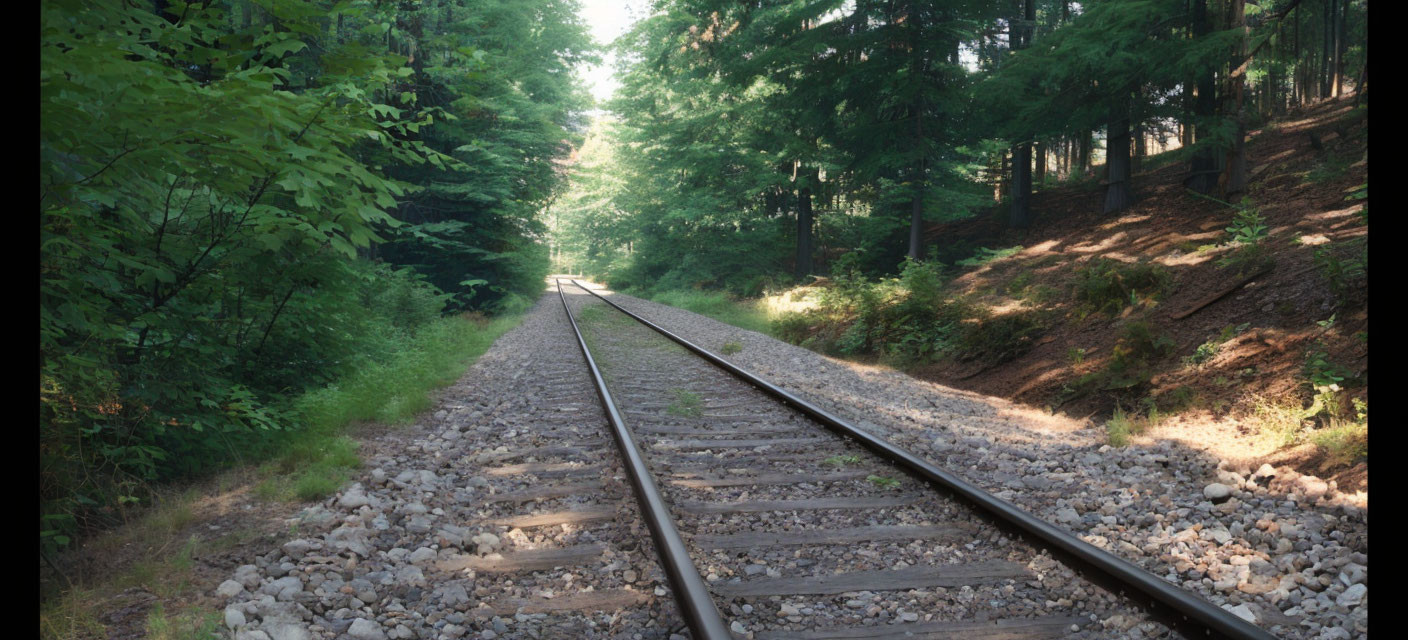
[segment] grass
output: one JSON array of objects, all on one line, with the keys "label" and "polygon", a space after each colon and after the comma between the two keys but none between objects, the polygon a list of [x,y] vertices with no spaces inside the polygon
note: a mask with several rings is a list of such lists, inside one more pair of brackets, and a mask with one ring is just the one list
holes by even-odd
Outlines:
[{"label": "grass", "polygon": [[889,477],[874,475],[868,475],[867,481],[880,488],[895,488],[900,485],[900,481]]},{"label": "grass", "polygon": [[702,416],[703,412],[702,400],[699,394],[681,389],[673,389],[672,392],[675,397],[674,401],[667,407],[667,413],[674,415],[685,417],[698,417]]},{"label": "grass", "polygon": [[722,345],[720,350],[723,355],[732,355],[741,351],[743,347],[741,343],[737,341],[729,341]]},{"label": "grass", "polygon": [[1121,447],[1126,446],[1132,436],[1142,432],[1142,426],[1136,417],[1132,417],[1118,406],[1114,411],[1112,417],[1106,422],[1107,439],[1110,446]]},{"label": "grass", "polygon": [[743,301],[732,299],[726,293],[691,290],[673,290],[655,294],[650,299],[655,302],[691,311],[743,329],[769,334],[770,326],[769,313],[761,307],[758,301]]},{"label": "grass", "polygon": [[[489,320],[476,316],[445,317],[424,328],[382,362],[372,363],[337,384],[302,395],[293,405],[305,428],[286,432],[273,449],[275,453],[259,466],[241,466],[216,476],[214,493],[223,494],[237,484],[263,478],[254,488],[256,496],[278,500],[318,500],[336,491],[360,463],[356,442],[349,435],[356,424],[367,421],[400,424],[434,405],[434,391],[455,381],[498,337],[519,323],[521,314]],[[151,506],[127,524],[88,539],[83,551],[97,558],[112,558],[111,563],[58,579],[73,581],[41,594],[40,638],[102,638],[108,634],[99,616],[110,610],[124,589],[139,587],[159,597],[146,619],[145,636],[163,640],[211,638],[224,626],[219,612],[185,604],[210,585],[193,585],[192,578],[198,558],[228,550],[262,535],[254,529],[230,531],[215,539],[203,539],[189,532],[199,520],[197,505],[205,494],[198,487],[158,494]],[[236,475],[244,479],[230,483]]]},{"label": "grass", "polygon": [[295,411],[303,420],[305,428],[291,432],[279,442],[280,455],[259,469],[266,479],[255,489],[262,498],[307,501],[320,499],[336,491],[360,465],[356,442],[346,435],[353,424],[372,421],[389,424],[401,424],[433,406],[435,391],[454,382],[498,337],[521,322],[522,315],[505,316],[491,320],[468,314],[438,320],[422,329],[401,348],[384,361],[372,363],[335,384],[305,394],[295,402]]},{"label": "grass", "polygon": [[1273,398],[1265,396],[1254,396],[1252,400],[1252,412],[1248,420],[1261,437],[1271,440],[1278,447],[1290,446],[1296,443],[1303,428],[1306,416],[1300,399],[1292,397],[1282,398]]},{"label": "grass", "polygon": [[1368,424],[1367,419],[1363,421],[1335,420],[1328,427],[1318,430],[1311,434],[1310,441],[1318,448],[1326,454],[1325,466],[1335,467],[1348,465],[1367,457],[1368,446]]},{"label": "grass", "polygon": [[852,454],[850,455],[829,457],[822,462],[825,464],[838,467],[854,464],[859,464],[861,460],[860,456]]}]

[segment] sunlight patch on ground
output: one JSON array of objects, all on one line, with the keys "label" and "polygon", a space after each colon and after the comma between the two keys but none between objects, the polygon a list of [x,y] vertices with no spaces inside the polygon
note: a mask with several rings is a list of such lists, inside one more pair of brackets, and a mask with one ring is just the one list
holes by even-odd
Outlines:
[{"label": "sunlight patch on ground", "polygon": [[1102,240],[1097,243],[1084,243],[1071,246],[1067,251],[1079,253],[1101,253],[1109,251],[1110,249],[1124,241],[1128,240],[1128,233],[1121,231]]}]

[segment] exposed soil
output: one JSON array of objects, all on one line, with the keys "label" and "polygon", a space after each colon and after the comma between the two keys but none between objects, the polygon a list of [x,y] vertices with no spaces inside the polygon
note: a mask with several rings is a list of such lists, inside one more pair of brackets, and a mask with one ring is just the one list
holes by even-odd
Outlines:
[{"label": "exposed soil", "polygon": [[[1270,271],[1234,288],[1242,278],[1217,262],[1233,250],[1223,243],[1235,209],[1193,194],[1182,186],[1186,165],[1175,163],[1134,176],[1135,205],[1119,216],[1101,216],[1103,189],[1095,185],[1051,189],[1034,195],[1035,224],[1024,232],[1005,228],[1006,207],[975,219],[931,227],[931,240],[997,248],[1022,245],[1020,253],[990,262],[957,278],[963,292],[998,313],[1042,307],[1006,291],[1014,278],[1026,276],[1028,289],[1043,285],[1058,293],[1049,325],[1032,350],[1006,363],[946,362],[911,372],[923,378],[1060,412],[1072,417],[1108,417],[1117,403],[1127,408],[1150,396],[1162,400],[1173,390],[1193,399],[1192,407],[1145,434],[1217,449],[1222,458],[1292,465],[1300,471],[1336,480],[1344,491],[1365,488],[1366,462],[1326,464],[1325,456],[1309,446],[1282,449],[1245,424],[1252,397],[1297,398],[1308,407],[1311,393],[1303,368],[1308,350],[1326,351],[1329,360],[1355,374],[1346,385],[1352,397],[1368,400],[1367,283],[1338,299],[1315,261],[1316,250],[1329,247],[1342,257],[1354,248],[1345,242],[1368,235],[1367,220],[1358,214],[1368,201],[1345,199],[1367,181],[1367,116],[1345,100],[1325,102],[1249,133],[1250,202],[1265,216],[1270,236],[1262,242],[1275,262]],[[1098,258],[1151,262],[1165,266],[1173,281],[1158,303],[1126,308],[1118,318],[1098,313],[1082,316],[1068,300],[1076,270]],[[1070,393],[1076,379],[1105,367],[1124,321],[1140,316],[1177,343],[1175,354],[1157,362],[1151,384],[1121,393]],[[1221,345],[1215,356],[1197,366],[1182,359],[1227,328],[1245,324],[1246,329]],[[1335,323],[1327,328],[1317,324],[1335,315]]]}]

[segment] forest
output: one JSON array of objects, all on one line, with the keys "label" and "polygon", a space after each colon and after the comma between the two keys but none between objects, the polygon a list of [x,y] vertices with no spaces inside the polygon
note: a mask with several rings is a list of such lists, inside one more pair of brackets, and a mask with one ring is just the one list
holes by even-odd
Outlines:
[{"label": "forest", "polygon": [[[1367,460],[1367,0],[656,0],[631,7],[633,24],[612,43],[593,39],[578,0],[49,0],[40,6],[40,547],[46,565],[88,535],[129,521],[166,488],[236,466],[258,467],[261,496],[315,501],[333,493],[359,464],[349,424],[408,421],[541,297],[548,273],[576,273],[623,292],[688,308],[822,352],[1108,424],[1112,446],[1189,406],[1251,417],[1288,446],[1313,442],[1322,469],[1346,469]],[[610,100],[594,100],[579,74],[611,57],[619,84]]]},{"label": "forest", "polygon": [[297,489],[310,497],[328,489],[331,471],[348,458],[346,441],[308,436],[354,419],[400,417],[425,407],[424,389],[456,378],[492,316],[508,316],[536,299],[549,266],[539,210],[565,186],[556,164],[580,138],[580,119],[591,98],[573,81],[572,68],[596,54],[571,1],[306,2],[299,0],[110,2],[43,2],[40,50],[40,440],[41,544],[61,548],[78,532],[123,521],[125,510],[145,504],[144,487],[242,461],[282,457],[286,466],[309,469]]},{"label": "forest", "polygon": [[1367,3],[1348,0],[1253,2],[1241,0],[1162,0],[957,2],[661,2],[618,43],[623,87],[589,137],[572,191],[551,207],[559,265],[609,277],[615,285],[659,290],[706,285],[744,296],[836,271],[837,258],[870,277],[898,273],[904,260],[956,260],[971,257],[947,242],[925,243],[925,226],[1001,210],[1007,226],[1021,230],[1033,225],[1032,192],[1065,181],[1096,180],[1103,190],[1102,214],[1120,212],[1133,202],[1129,179],[1156,150],[1176,149],[1159,160],[1185,165],[1185,186],[1197,193],[1236,203],[1247,193],[1246,133],[1289,111],[1367,84]]},{"label": "forest", "polygon": [[571,187],[546,210],[555,271],[585,274],[616,289],[699,312],[841,358],[896,367],[921,378],[1013,400],[1047,412],[1099,419],[1118,445],[1177,414],[1200,415],[1234,431],[1258,434],[1259,446],[1329,474],[1357,467],[1367,458],[1367,24],[1367,3],[1350,0],[1161,0],[946,2],[658,2],[613,44],[621,85],[573,158]]}]

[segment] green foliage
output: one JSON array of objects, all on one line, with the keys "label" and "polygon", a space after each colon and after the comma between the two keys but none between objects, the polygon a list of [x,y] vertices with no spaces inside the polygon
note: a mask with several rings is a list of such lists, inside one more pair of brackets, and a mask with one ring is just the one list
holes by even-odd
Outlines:
[{"label": "green foliage", "polygon": [[1365,237],[1322,247],[1316,250],[1313,260],[1321,276],[1325,279],[1336,299],[1338,305],[1343,306],[1357,303],[1367,299],[1368,269],[1368,244]]},{"label": "green foliage", "polygon": [[733,355],[742,351],[742,344],[737,341],[728,341],[721,346],[720,351],[723,355]]},{"label": "green foliage", "polygon": [[869,482],[879,488],[885,489],[898,488],[901,484],[899,480],[889,477],[874,475],[870,475],[865,479]]},{"label": "green foliage", "polygon": [[1126,413],[1122,408],[1118,407],[1114,411],[1112,417],[1106,422],[1107,440],[1111,446],[1122,447],[1127,445],[1131,436],[1137,432],[1138,428],[1137,421]]},{"label": "green foliage", "polygon": [[[59,1],[41,9],[40,136],[40,427],[41,543],[50,549],[71,541],[74,531],[116,523],[141,503],[147,483],[202,473],[238,461],[266,457],[303,434],[352,416],[404,416],[426,405],[424,385],[459,373],[445,368],[459,332],[439,318],[446,305],[512,310],[539,292],[547,262],[534,212],[562,183],[550,160],[566,154],[568,114],[583,105],[567,73],[589,42],[571,4],[440,1],[422,5],[255,2],[182,5],[157,16],[148,4]],[[301,394],[333,383],[355,389],[353,406],[317,408]],[[326,447],[308,460],[329,460],[328,469],[347,468],[346,448]],[[338,476],[331,471],[299,485],[305,498],[322,493]],[[389,377],[369,383],[357,377],[368,369]],[[512,54],[517,64],[493,64],[498,54]]]},{"label": "green foliage", "polygon": [[1353,401],[1354,415],[1352,419],[1333,418],[1328,426],[1311,434],[1310,441],[1327,454],[1326,466],[1339,466],[1351,464],[1367,458],[1368,448],[1368,426],[1367,401],[1356,397]]},{"label": "green foliage", "polygon": [[1019,245],[1003,249],[991,249],[984,247],[980,247],[971,257],[955,262],[956,266],[971,267],[976,267],[993,261],[1012,256],[1021,251],[1023,247]]},{"label": "green foliage", "polygon": [[1251,205],[1250,199],[1244,198],[1237,208],[1232,224],[1226,228],[1227,237],[1226,244],[1233,248],[1232,252],[1217,261],[1219,267],[1230,269],[1240,275],[1247,275],[1270,266],[1274,261],[1270,256],[1264,242],[1268,235],[1268,229],[1264,216],[1260,214],[1259,210]]},{"label": "green foliage", "polygon": [[1234,245],[1253,245],[1259,243],[1268,236],[1268,229],[1264,216],[1260,214],[1259,210],[1251,206],[1248,200],[1244,200],[1242,204],[1234,215],[1233,222],[1225,231],[1229,236],[1228,243]]},{"label": "green foliage", "polygon": [[1118,397],[1138,397],[1140,390],[1147,386],[1152,377],[1154,362],[1171,355],[1177,344],[1150,323],[1141,319],[1123,323],[1110,357],[1101,369],[1087,374],[1065,385],[1054,399],[1054,404],[1059,405],[1081,396],[1097,391],[1111,392]]},{"label": "green foliage", "polygon": [[703,413],[702,399],[699,394],[681,389],[671,390],[675,398],[667,408],[667,413],[684,417],[700,417]]},{"label": "green foliage", "polygon": [[857,455],[852,454],[841,456],[833,456],[823,460],[823,463],[831,466],[840,467],[858,464],[862,461],[861,457]]},{"label": "green foliage", "polygon": [[1194,366],[1198,366],[1212,359],[1218,352],[1221,345],[1248,328],[1251,323],[1243,323],[1239,325],[1229,325],[1223,328],[1217,336],[1199,345],[1193,354],[1184,358],[1184,364]]},{"label": "green foliage", "polygon": [[1166,269],[1156,263],[1140,262],[1131,264],[1100,257],[1084,267],[1076,270],[1073,283],[1074,298],[1084,313],[1104,313],[1117,314],[1129,305],[1148,304],[1159,299],[1168,289],[1171,283],[1171,278]]},{"label": "green foliage", "polygon": [[652,301],[687,310],[707,316],[719,321],[748,330],[767,333],[770,325],[766,313],[759,308],[755,301],[735,300],[725,293],[716,291],[684,290],[667,290],[649,297]]}]

